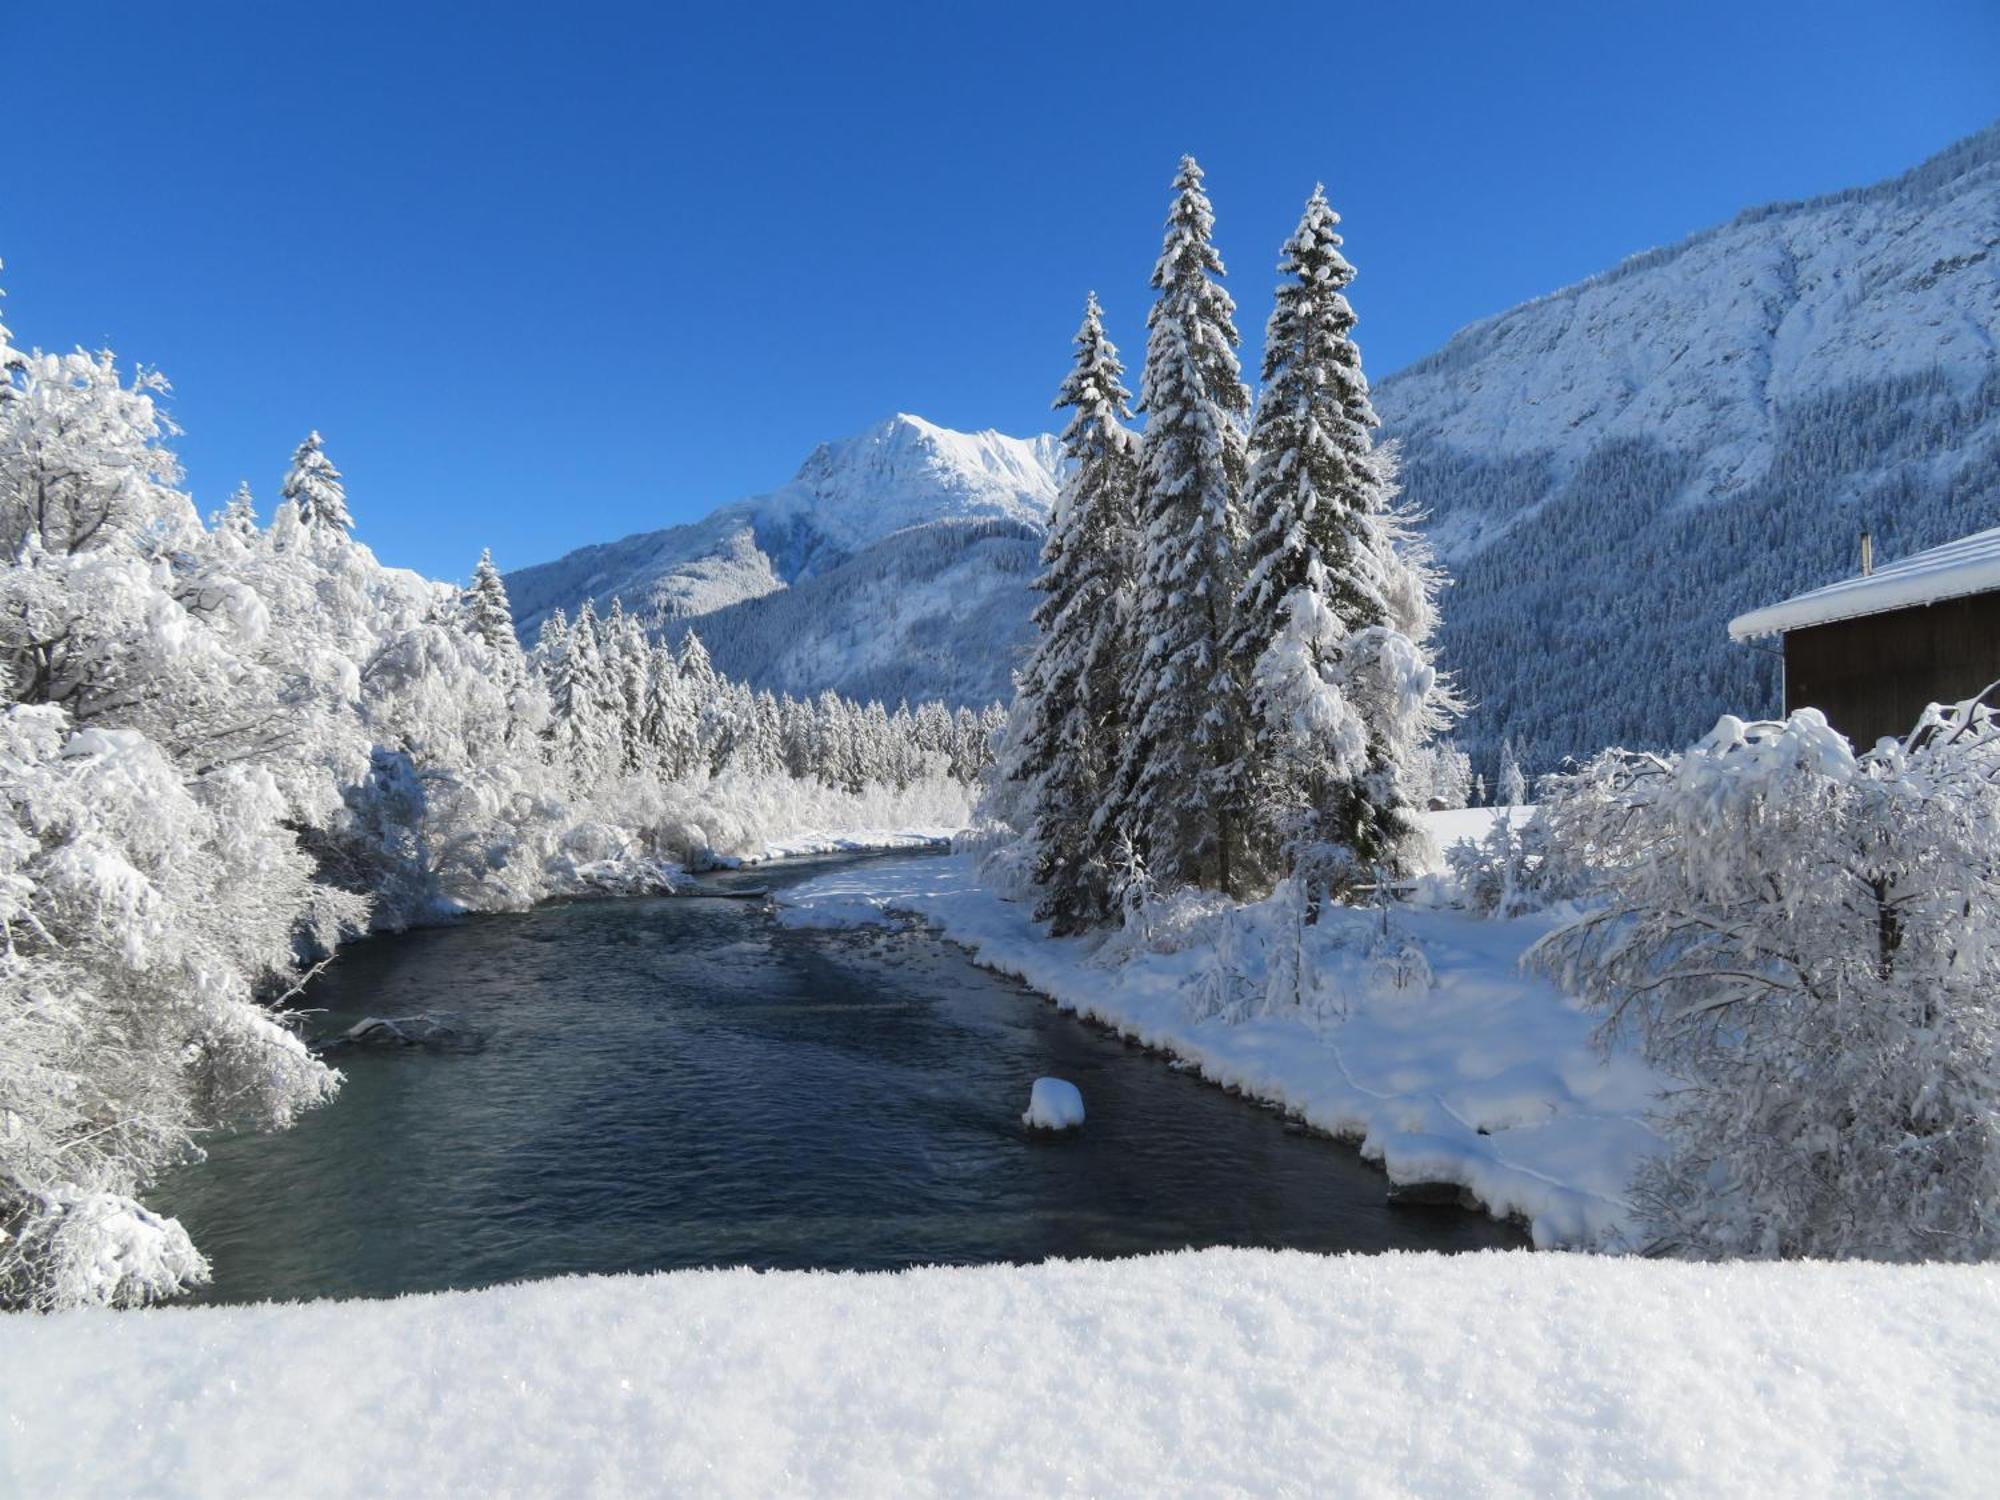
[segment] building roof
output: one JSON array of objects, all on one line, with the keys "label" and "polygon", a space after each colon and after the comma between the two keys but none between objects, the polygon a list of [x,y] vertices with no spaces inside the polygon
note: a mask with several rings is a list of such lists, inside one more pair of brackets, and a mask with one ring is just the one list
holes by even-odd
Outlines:
[{"label": "building roof", "polygon": [[1736,617],[1728,625],[1732,639],[1743,640],[2000,589],[2000,527],[1976,533],[1883,566],[1869,575],[1852,577]]}]

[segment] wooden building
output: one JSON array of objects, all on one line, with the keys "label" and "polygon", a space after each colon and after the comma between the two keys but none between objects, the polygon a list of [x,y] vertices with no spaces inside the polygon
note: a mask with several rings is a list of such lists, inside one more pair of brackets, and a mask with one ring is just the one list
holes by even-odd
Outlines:
[{"label": "wooden building", "polygon": [[1860,749],[1871,748],[1879,737],[1907,735],[1929,703],[1954,703],[1977,695],[2000,679],[2000,528],[1975,534],[1876,569],[1869,566],[1867,537],[1863,537],[1863,570],[1859,575],[1737,617],[1728,626],[1734,640],[1782,637],[1785,710],[1815,706]]}]

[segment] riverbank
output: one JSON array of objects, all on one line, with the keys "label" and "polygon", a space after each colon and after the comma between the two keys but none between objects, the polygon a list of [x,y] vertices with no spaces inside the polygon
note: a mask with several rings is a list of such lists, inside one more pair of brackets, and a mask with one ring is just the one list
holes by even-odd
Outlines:
[{"label": "riverbank", "polygon": [[852,854],[945,849],[960,830],[957,826],[935,825],[894,829],[862,829],[838,832],[804,831],[765,840],[758,852],[742,855],[728,855],[710,852],[700,868],[713,869],[743,868],[780,860],[848,853]]},{"label": "riverbank", "polygon": [[395,1300],[0,1318],[0,1491],[19,1495],[382,1496],[461,1494],[1532,1494],[1659,1492],[1981,1494],[2000,1463],[2000,1269],[1815,1264],[1697,1265],[1514,1253],[1353,1257],[1219,1250],[1125,1260],[866,1275],[726,1272],[573,1279]]},{"label": "riverbank", "polygon": [[[1096,939],[1049,939],[1026,903],[1001,899],[978,877],[973,856],[962,854],[833,872],[784,893],[780,919],[797,926],[862,926],[909,913],[964,947],[982,965],[1018,978],[1059,1005],[1196,1068],[1205,1078],[1274,1105],[1319,1129],[1353,1141],[1397,1184],[1434,1196],[1458,1189],[1493,1215],[1525,1221],[1538,1245],[1630,1249],[1634,1230],[1626,1192],[1634,1167],[1659,1144],[1645,1121],[1662,1081],[1627,1051],[1601,1055],[1594,1045],[1595,1020],[1543,979],[1520,972],[1519,957],[1550,925],[1548,916],[1497,922],[1449,910],[1395,909],[1396,939],[1416,954],[1403,973],[1386,975],[1373,941],[1376,913],[1342,912],[1329,919],[1317,975],[1334,1006],[1231,1015],[1203,1011],[1201,991],[1216,951],[1211,941],[1168,952],[1127,952],[1110,961]],[[1230,959],[1254,989],[1261,957],[1248,940]]]}]

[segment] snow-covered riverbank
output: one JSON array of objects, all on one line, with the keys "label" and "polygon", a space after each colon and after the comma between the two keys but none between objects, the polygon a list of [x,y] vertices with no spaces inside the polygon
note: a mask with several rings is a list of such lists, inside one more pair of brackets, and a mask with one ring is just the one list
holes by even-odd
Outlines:
[{"label": "snow-covered riverbank", "polygon": [[1320,1129],[1358,1140],[1398,1184],[1457,1184],[1497,1215],[1525,1218],[1540,1245],[1621,1245],[1630,1227],[1626,1190],[1634,1165],[1658,1143],[1644,1120],[1660,1080],[1626,1053],[1602,1058],[1591,1045],[1595,1022],[1545,981],[1519,972],[1519,955],[1549,926],[1546,917],[1494,922],[1451,911],[1397,909],[1397,929],[1423,954],[1431,982],[1385,992],[1363,947],[1331,952],[1326,982],[1342,994],[1347,1013],[1338,1021],[1296,1010],[1232,1019],[1200,1015],[1192,1001],[1207,954],[1202,949],[1132,955],[1105,965],[1091,940],[1047,938],[1025,903],[1001,899],[979,880],[970,855],[840,870],[785,892],[781,920],[800,926],[862,925],[907,912],[933,924],[987,966],[1016,976],[1057,1003],[1198,1067],[1204,1076],[1284,1108]]},{"label": "snow-covered riverbank", "polygon": [[404,1300],[0,1318],[0,1492],[25,1495],[384,1496],[459,1494],[711,1495],[1166,1494],[1529,1495],[1646,1492],[1982,1494],[2000,1463],[2000,1269],[1813,1264],[1704,1266],[1518,1253],[1325,1257],[1285,1252],[1211,1251],[1130,1261],[928,1270],[892,1275],[719,1272],[565,1280]]},{"label": "snow-covered riverbank", "polygon": [[745,855],[710,855],[711,868],[735,868],[766,863],[776,860],[832,854],[890,852],[948,847],[959,828],[955,825],[935,825],[899,828],[803,831],[766,839],[757,852]]}]

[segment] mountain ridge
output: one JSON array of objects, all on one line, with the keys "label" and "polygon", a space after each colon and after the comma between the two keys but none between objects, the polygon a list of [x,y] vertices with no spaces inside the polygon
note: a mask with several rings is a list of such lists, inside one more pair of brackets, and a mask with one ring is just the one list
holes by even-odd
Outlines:
[{"label": "mountain ridge", "polygon": [[1385,434],[1401,444],[1406,491],[1457,583],[1445,598],[1444,657],[1479,706],[1462,733],[1477,759],[1489,759],[1507,735],[1538,770],[1611,742],[1662,749],[1687,743],[1723,712],[1770,714],[1780,705],[1775,660],[1727,641],[1729,616],[1852,572],[1855,532],[1873,529],[1885,560],[2000,521],[1990,476],[2000,471],[2000,127],[1992,126],[1877,184],[1760,207],[1472,325],[1375,389]]}]

